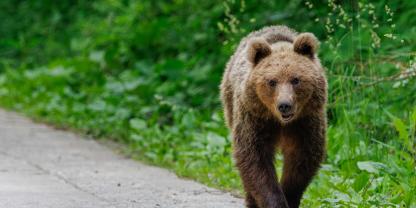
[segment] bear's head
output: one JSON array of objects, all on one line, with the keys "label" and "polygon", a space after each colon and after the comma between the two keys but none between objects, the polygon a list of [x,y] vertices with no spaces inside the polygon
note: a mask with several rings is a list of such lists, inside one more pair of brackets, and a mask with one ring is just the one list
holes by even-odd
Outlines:
[{"label": "bear's head", "polygon": [[287,40],[281,41],[271,44],[262,38],[257,38],[253,39],[248,43],[247,50],[247,58],[250,63],[251,70],[248,81],[254,88],[256,95],[261,102],[273,115],[279,119],[282,124],[288,123],[297,119],[308,113],[308,108],[316,108],[317,104],[324,103],[326,98],[325,93],[326,83],[320,62],[316,55],[319,43],[315,36],[310,33],[301,33],[295,37],[293,41]]}]

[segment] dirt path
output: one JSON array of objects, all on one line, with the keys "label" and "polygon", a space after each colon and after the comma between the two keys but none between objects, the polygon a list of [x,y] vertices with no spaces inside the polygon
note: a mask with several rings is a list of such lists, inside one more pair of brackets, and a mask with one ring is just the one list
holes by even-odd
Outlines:
[{"label": "dirt path", "polygon": [[133,207],[138,208],[167,207],[204,207],[208,208],[219,207],[243,207],[242,200],[233,197],[229,194],[210,188],[189,180],[180,179],[172,173],[166,170],[141,164],[113,153],[112,151],[92,140],[81,138],[74,134],[53,129],[45,125],[35,124],[29,120],[13,113],[0,110],[0,207],[17,208],[35,207],[44,208],[80,208]]}]

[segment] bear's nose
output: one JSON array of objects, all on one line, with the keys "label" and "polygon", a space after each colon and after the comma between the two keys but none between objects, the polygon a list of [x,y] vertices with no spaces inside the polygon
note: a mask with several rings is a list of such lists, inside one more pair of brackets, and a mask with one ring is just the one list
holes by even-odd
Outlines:
[{"label": "bear's nose", "polygon": [[287,102],[282,102],[284,103],[280,103],[278,106],[278,110],[282,113],[285,114],[290,112],[292,108],[292,105],[291,104]]}]

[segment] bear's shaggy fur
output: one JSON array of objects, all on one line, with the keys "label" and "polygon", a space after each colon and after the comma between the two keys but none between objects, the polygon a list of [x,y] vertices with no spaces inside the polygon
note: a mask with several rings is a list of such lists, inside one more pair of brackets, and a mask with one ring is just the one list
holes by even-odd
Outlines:
[{"label": "bear's shaggy fur", "polygon": [[[312,33],[297,33],[286,26],[271,26],[251,33],[241,41],[235,53],[228,62],[221,85],[221,94],[227,126],[232,130],[234,155],[246,193],[246,207],[298,207],[303,193],[318,170],[325,154],[326,121],[325,106],[327,99],[327,83],[324,71],[316,54],[319,43]],[[283,173],[279,184],[274,165],[274,155],[279,148],[284,157]]]}]

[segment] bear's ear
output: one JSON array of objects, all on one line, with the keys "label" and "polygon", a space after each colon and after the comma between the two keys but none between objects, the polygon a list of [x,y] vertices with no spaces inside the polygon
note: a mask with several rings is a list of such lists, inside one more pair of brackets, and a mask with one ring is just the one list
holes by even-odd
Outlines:
[{"label": "bear's ear", "polygon": [[262,38],[254,38],[248,43],[247,56],[248,60],[255,66],[263,59],[271,54],[272,51],[270,46],[267,42],[267,41]]},{"label": "bear's ear", "polygon": [[294,46],[294,51],[298,53],[310,57],[308,58],[313,58],[317,51],[319,47],[319,42],[317,38],[311,33],[300,33],[295,39],[293,44]]}]

